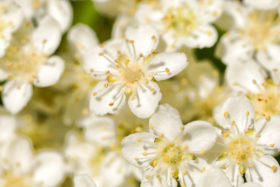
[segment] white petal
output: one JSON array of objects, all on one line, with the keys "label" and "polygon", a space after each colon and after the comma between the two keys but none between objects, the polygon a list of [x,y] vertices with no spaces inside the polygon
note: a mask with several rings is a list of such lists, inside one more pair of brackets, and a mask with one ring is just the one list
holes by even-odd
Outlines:
[{"label": "white petal", "polygon": [[[274,158],[271,156],[263,156],[254,162],[254,169],[251,169],[250,172],[252,176],[252,182],[259,184],[264,187],[279,187],[280,185],[280,168],[278,163],[275,158]],[[249,176],[248,171],[247,169],[246,172],[246,177]],[[271,169],[275,167],[277,168],[273,169]],[[258,173],[256,171],[257,169]]]},{"label": "white petal", "polygon": [[218,19],[218,18],[221,14],[223,10],[223,0],[214,0],[209,3],[209,1],[208,0],[205,0],[198,2],[201,3],[197,14],[198,14],[200,19],[205,22],[213,22]]},{"label": "white petal", "polygon": [[[154,155],[155,157],[156,155],[152,153],[155,151],[154,144],[155,137],[153,134],[145,132],[141,132],[143,133],[138,133],[132,134],[126,137],[122,140],[122,154],[125,159],[132,164],[138,167],[142,168],[148,166],[150,161],[152,161]],[[147,156],[144,156],[143,152],[147,153]],[[143,162],[143,161],[147,161],[148,162]]]},{"label": "white petal", "polygon": [[82,63],[84,70],[94,78],[94,79],[99,80],[105,80],[108,76],[107,72],[109,71],[111,74],[115,74],[117,70],[116,69],[114,60],[116,59],[116,55],[117,51],[116,49],[119,42],[117,41],[113,41],[108,44],[103,47],[103,48],[99,47],[95,47],[90,49],[86,51],[82,54]]},{"label": "white petal", "polygon": [[248,15],[248,10],[242,3],[235,1],[225,1],[224,4],[224,8],[225,12],[229,14],[234,20],[236,26],[241,27],[247,27],[245,26],[246,22],[246,19]]},{"label": "white petal", "polygon": [[249,182],[250,183],[245,183],[241,185],[238,186],[240,187],[264,187],[258,184]]},{"label": "white petal", "polygon": [[67,36],[68,40],[75,46],[77,50],[81,53],[92,48],[94,48],[99,44],[98,39],[95,33],[88,25],[82,24],[78,24],[74,26],[73,26],[69,32]]},{"label": "white petal", "polygon": [[47,60],[44,64],[39,67],[38,73],[36,78],[34,81],[34,85],[40,87],[45,87],[53,85],[56,83],[57,83],[61,76],[64,71],[65,66],[64,61],[63,59],[58,56],[53,56]]},{"label": "white petal", "polygon": [[128,104],[131,110],[137,117],[142,118],[147,118],[151,116],[155,111],[162,96],[159,86],[154,82],[150,81],[147,85],[145,83],[140,86],[138,86],[134,92],[134,95],[130,96],[129,101],[128,99]]},{"label": "white petal", "polygon": [[30,165],[32,157],[32,146],[30,141],[28,141],[28,139],[17,136],[11,140],[5,148],[3,154],[3,159],[6,160],[3,164],[7,164],[10,170],[15,171],[23,172],[27,172],[28,170],[31,166]]},{"label": "white petal", "polygon": [[271,116],[269,121],[268,121],[265,119],[260,119],[255,125],[255,129],[257,133],[261,128],[262,130],[260,134],[261,135],[259,139],[258,137],[258,143],[262,145],[266,145],[268,146],[273,145],[273,149],[274,147],[277,151],[278,153],[280,150],[280,135],[279,137],[280,129],[280,116]]},{"label": "white petal", "polygon": [[105,156],[103,166],[101,170],[101,176],[103,183],[104,186],[117,187],[122,186],[122,184],[126,181],[127,177],[127,176],[131,175],[129,168],[130,164],[120,155],[116,152],[112,152],[114,151],[107,153]]},{"label": "white petal", "polygon": [[181,133],[182,133],[181,126],[182,128],[182,123],[179,112],[167,104],[163,104],[165,105],[160,105],[159,109],[152,115],[149,121],[149,123],[152,128],[150,127],[150,131],[154,133],[155,135],[159,136],[162,134],[166,138],[172,141]]},{"label": "white petal", "polygon": [[214,110],[214,117],[217,122],[222,128],[226,129],[230,129],[234,126],[233,125],[234,122],[240,132],[244,132],[245,129],[248,128],[250,123],[255,120],[255,115],[254,108],[251,102],[244,96],[232,96]]},{"label": "white petal", "polygon": [[60,26],[63,31],[66,31],[67,29],[70,25],[72,21],[73,14],[72,12],[72,8],[70,2],[63,0],[49,0],[47,4],[48,4],[48,13],[58,22]]},{"label": "white petal", "polygon": [[40,51],[45,54],[52,54],[57,48],[59,46],[62,34],[59,24],[58,25],[57,21],[50,17],[45,17],[44,19],[40,21],[39,27],[33,32],[32,37],[32,44]]},{"label": "white petal", "polygon": [[249,5],[255,8],[263,10],[275,9],[276,8],[280,5],[280,1],[278,0],[245,0],[244,2]]},{"label": "white petal", "polygon": [[7,140],[8,140],[13,137],[12,136],[16,134],[17,124],[18,123],[16,117],[9,115],[0,115],[0,142]]},{"label": "white petal", "polygon": [[216,168],[212,167],[214,168],[209,168],[203,175],[201,180],[199,182],[198,187],[204,187],[208,186],[213,187],[232,187],[230,180],[229,180],[225,174],[221,169]]},{"label": "white petal", "polygon": [[3,97],[3,102],[6,109],[13,114],[15,114],[19,112],[22,108],[26,106],[32,95],[32,86],[28,83],[22,83],[18,81],[12,80],[13,81],[9,81],[4,85],[2,99]]},{"label": "white petal", "polygon": [[252,61],[248,61],[244,62],[240,61],[236,61],[236,62],[229,64],[226,70],[226,79],[228,83],[234,90],[239,91],[243,91],[245,94],[248,90],[254,93],[257,93],[261,91],[260,89],[261,85],[265,82],[266,78],[266,74],[262,69],[256,62]]},{"label": "white petal", "polygon": [[[0,70],[0,81],[3,81],[7,79],[9,74],[5,71],[1,69]],[[0,56],[1,58],[1,54]],[[0,45],[1,45],[1,44],[0,43]],[[0,50],[1,51],[1,48]],[[0,53],[1,53],[2,52],[0,52]]]},{"label": "white petal", "polygon": [[78,176],[74,176],[74,187],[97,187],[93,180],[87,175],[76,175]]},{"label": "white petal", "polygon": [[[136,55],[138,58],[140,55],[141,54],[145,56],[149,55],[153,52],[152,51],[156,49],[158,44],[158,35],[154,28],[148,25],[141,25],[137,27],[129,27],[126,31],[125,36],[126,34],[126,39],[130,41],[130,40],[134,41],[134,44]],[[130,51],[133,50],[132,47],[129,47],[130,48],[126,50]],[[133,56],[130,52],[127,53],[131,55],[129,56]],[[129,42],[128,45],[130,45]]]},{"label": "white petal", "polygon": [[249,41],[243,39],[243,38],[239,33],[235,32],[229,32],[221,38],[221,43],[223,44],[224,50],[224,55],[223,53],[222,61],[227,64],[234,63],[237,61],[246,61],[249,59],[251,59],[254,53],[254,49],[253,47],[249,42]]},{"label": "white petal", "polygon": [[192,48],[197,48],[212,47],[215,43],[217,41],[218,35],[216,30],[213,26],[207,25],[202,25],[192,32],[191,35],[190,35],[183,39],[185,41],[185,45]]},{"label": "white petal", "polygon": [[108,146],[114,144],[115,142],[115,135],[116,133],[115,124],[114,120],[108,117],[100,117],[93,114],[90,115],[79,122],[85,129],[84,130],[84,134],[86,139],[92,141],[92,142],[100,144],[104,146]]},{"label": "white petal", "polygon": [[99,115],[103,115],[109,113],[113,114],[117,112],[123,105],[125,101],[125,97],[126,97],[123,90],[122,89],[122,85],[114,84],[110,84],[106,81],[100,81],[95,87],[92,91],[92,93],[90,97],[90,110],[94,112],[95,114]]},{"label": "white petal", "polygon": [[211,123],[204,121],[195,121],[190,123],[189,123],[184,126],[184,135],[183,144],[187,145],[188,146],[188,150],[192,153],[199,154],[203,153],[209,150],[215,145],[217,137],[215,126],[214,128]]},{"label": "white petal", "polygon": [[64,166],[64,162],[62,156],[58,153],[50,151],[40,152],[34,159],[33,162],[34,171],[33,169],[33,180],[38,183],[41,183],[43,187],[51,186],[55,186],[59,184],[63,180],[64,176],[65,169]]},{"label": "white petal", "polygon": [[157,81],[162,80],[168,79],[173,76],[181,72],[188,64],[187,58],[185,54],[183,53],[161,53],[151,58],[153,59],[151,59],[148,63],[149,63],[149,70],[154,76],[154,77]]}]

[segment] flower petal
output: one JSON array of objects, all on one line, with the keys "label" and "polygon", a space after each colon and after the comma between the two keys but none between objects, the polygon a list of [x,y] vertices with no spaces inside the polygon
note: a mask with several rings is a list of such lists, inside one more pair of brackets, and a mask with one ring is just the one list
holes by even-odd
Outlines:
[{"label": "flower petal", "polygon": [[200,6],[198,10],[199,19],[200,18],[202,18],[202,22],[203,21],[208,23],[213,22],[218,19],[218,18],[221,14],[223,10],[223,0],[213,0],[215,1],[201,0],[203,1],[199,1]]},{"label": "flower petal", "polygon": [[152,115],[149,121],[150,127],[150,131],[154,134],[158,136],[162,135],[169,140],[172,141],[181,133],[182,133],[181,126],[182,128],[182,123],[179,112],[167,104],[163,104],[165,105],[160,105],[158,110]]},{"label": "flower petal", "polygon": [[126,177],[130,175],[131,175],[129,168],[130,164],[120,155],[116,152],[112,152],[114,151],[107,153],[104,158],[104,161],[103,166],[101,170],[101,176],[103,183],[104,186],[117,187],[122,186],[122,184],[126,181]]},{"label": "flower petal", "polygon": [[[262,156],[264,157],[261,157],[257,160],[255,160],[254,165],[254,169],[250,169],[250,173],[252,177],[252,182],[253,182],[265,187],[279,187],[280,185],[280,168],[278,163],[275,158],[274,158],[271,156]],[[246,176],[250,176],[249,174],[249,170],[246,170]]]},{"label": "flower petal", "polygon": [[159,86],[154,82],[150,81],[148,84],[144,83],[140,86],[137,87],[132,96],[131,95],[128,101],[129,108],[131,109],[131,110],[137,117],[142,118],[147,118],[151,116],[155,111],[162,96]]},{"label": "flower petal", "polygon": [[87,175],[78,175],[74,176],[74,187],[97,187],[93,180]]},{"label": "flower petal", "polygon": [[245,0],[244,2],[249,5],[257,9],[265,10],[274,9],[277,7],[279,7],[280,3],[278,0]]},{"label": "flower petal", "polygon": [[249,182],[250,183],[245,183],[241,185],[238,186],[240,187],[264,187],[258,184]]},{"label": "flower petal", "polygon": [[217,122],[222,128],[227,129],[231,129],[235,124],[240,132],[244,132],[245,129],[249,128],[249,124],[253,121],[255,120],[255,115],[254,108],[251,102],[244,96],[234,96],[230,97],[223,103],[219,106],[215,108],[214,113],[214,117]]},{"label": "flower petal", "polygon": [[261,85],[265,82],[266,78],[266,74],[262,69],[256,62],[252,61],[240,62],[242,61],[237,61],[234,63],[228,64],[228,66],[226,70],[226,79],[229,84],[234,90],[239,91],[243,91],[245,94],[248,90],[254,93],[257,93],[261,91],[260,89]]},{"label": "flower petal", "polygon": [[37,29],[33,32],[32,37],[32,44],[36,47],[38,51],[40,51],[45,54],[49,55],[55,52],[60,43],[62,34],[59,24],[58,25],[57,21],[50,17],[45,17],[40,23]]},{"label": "flower petal", "polygon": [[62,0],[49,0],[47,4],[48,6],[48,12],[59,24],[63,32],[65,32],[70,25],[72,21],[73,14],[72,12],[72,8],[70,2]]},{"label": "flower petal", "polygon": [[259,134],[261,135],[259,139],[258,137],[258,143],[262,145],[273,146],[277,151],[277,153],[280,152],[280,135],[279,137],[280,129],[280,116],[272,116],[271,115],[270,120],[267,121],[266,119],[261,119],[256,123],[255,124],[255,128],[256,132],[257,132],[262,129],[261,133]]},{"label": "flower petal", "polygon": [[218,36],[216,29],[213,26],[209,25],[202,25],[192,32],[191,35],[190,35],[185,38],[184,37],[185,45],[192,48],[199,48],[210,47],[214,45],[217,40]]},{"label": "flower petal", "polygon": [[58,82],[65,68],[64,60],[61,58],[57,56],[53,56],[47,60],[44,64],[39,67],[38,73],[36,78],[34,81],[34,85],[40,87],[45,87],[53,85]]},{"label": "flower petal", "polygon": [[3,95],[2,97],[3,99],[3,103],[6,109],[13,114],[15,114],[19,112],[28,102],[30,99],[32,95],[32,86],[28,83],[23,83],[19,81],[13,80],[9,81],[4,85],[3,91]]},{"label": "flower petal", "polygon": [[81,23],[72,27],[67,36],[68,40],[69,41],[73,44],[80,53],[83,53],[83,51],[86,51],[97,46],[99,42],[98,43],[98,39],[95,33],[88,25],[82,24]]},{"label": "flower petal", "polygon": [[110,84],[106,81],[100,81],[94,88],[90,97],[90,110],[94,112],[95,114],[100,115],[104,115],[108,113],[114,114],[115,113],[124,105],[125,101],[125,97],[126,97],[122,88],[122,85],[116,84]]},{"label": "flower petal", "polygon": [[62,156],[58,153],[50,151],[40,152],[34,159],[33,162],[34,171],[33,169],[33,178],[35,182],[40,183],[42,187],[53,186],[55,186],[59,184],[63,180],[64,176],[65,169],[64,166],[64,162]]},{"label": "flower petal", "polygon": [[[9,74],[5,71],[1,69],[0,70],[0,81],[3,81],[7,79]],[[1,45],[1,40],[0,42],[0,47]],[[1,58],[1,54],[0,56]],[[1,51],[1,48],[0,50]],[[0,52],[0,53],[1,53],[2,52]]]},{"label": "flower petal", "polygon": [[86,139],[92,141],[92,142],[100,144],[104,146],[107,146],[111,145],[115,143],[115,135],[116,133],[115,124],[114,120],[108,117],[101,117],[94,115],[96,114],[91,114],[80,121],[79,124],[83,126],[85,128],[84,130],[84,134]]},{"label": "flower petal", "polygon": [[[136,27],[129,27],[126,31],[125,36],[126,34],[126,40],[130,41],[134,41],[133,44],[136,53],[136,57],[139,57],[140,55],[141,54],[145,56],[149,55],[153,52],[152,51],[156,49],[158,44],[158,35],[155,29],[149,25],[141,24],[140,26]],[[130,54],[130,58],[131,57],[135,56],[129,51],[133,50],[132,45],[129,44],[129,41],[128,43],[129,47],[124,46],[124,49],[128,50],[126,54]]]},{"label": "flower petal", "polygon": [[28,141],[28,139],[21,137],[17,136],[8,142],[7,147],[4,148],[3,155],[3,159],[6,161],[2,163],[8,165],[6,166],[10,169],[8,170],[15,171],[26,172],[29,170],[31,161],[32,159],[32,146],[30,141]]},{"label": "flower petal", "polygon": [[0,142],[10,140],[16,133],[16,131],[18,124],[16,117],[9,115],[0,115]]},{"label": "flower petal", "polygon": [[188,64],[187,58],[185,54],[183,53],[161,53],[159,54],[154,56],[149,62],[148,68],[150,69],[150,73],[152,73],[157,81],[168,79],[173,76],[181,72]]},{"label": "flower petal", "polygon": [[188,146],[188,150],[192,153],[197,154],[203,154],[204,152],[209,150],[215,145],[217,137],[216,130],[214,126],[210,123],[205,121],[196,121],[189,123],[184,126],[184,135],[183,144]]},{"label": "flower petal", "polygon": [[130,163],[138,167],[144,168],[145,167],[149,166],[150,162],[156,155],[154,154],[155,150],[154,142],[155,138],[153,134],[145,132],[141,132],[143,133],[138,133],[132,134],[126,137],[122,140],[122,154],[125,159]]},{"label": "flower petal", "polygon": [[198,187],[203,187],[207,186],[216,187],[232,187],[232,185],[230,181],[226,175],[222,170],[215,167],[211,167],[213,168],[209,168],[203,175],[201,179],[198,184]]}]

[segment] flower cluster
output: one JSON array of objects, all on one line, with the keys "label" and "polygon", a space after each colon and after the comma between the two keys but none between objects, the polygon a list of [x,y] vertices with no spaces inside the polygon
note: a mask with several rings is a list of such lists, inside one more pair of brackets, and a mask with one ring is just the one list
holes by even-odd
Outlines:
[{"label": "flower cluster", "polygon": [[280,187],[280,61],[278,57],[280,50],[280,0],[96,0],[73,1],[63,0],[0,0],[0,187],[168,187]]}]

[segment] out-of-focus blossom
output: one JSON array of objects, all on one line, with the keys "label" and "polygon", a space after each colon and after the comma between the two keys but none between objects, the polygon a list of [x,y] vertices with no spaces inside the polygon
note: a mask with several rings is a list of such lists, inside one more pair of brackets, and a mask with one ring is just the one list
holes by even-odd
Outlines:
[{"label": "out-of-focus blossom", "polygon": [[87,175],[78,175],[74,177],[74,187],[97,187],[93,180]]},{"label": "out-of-focus blossom", "polygon": [[186,55],[182,53],[157,53],[156,50],[158,43],[158,35],[152,27],[146,25],[142,25],[136,28],[129,28],[124,36],[123,40],[114,40],[104,46],[102,45],[89,51],[84,59],[83,64],[85,70],[95,79],[100,80],[96,87],[92,90],[90,101],[90,109],[99,115],[103,115],[107,113],[116,113],[124,104],[128,95],[128,104],[132,112],[137,116],[141,118],[147,118],[155,111],[161,98],[161,94],[158,85],[152,80],[154,79],[158,81],[168,79],[182,71],[188,65]]},{"label": "out-of-focus blossom", "polygon": [[137,168],[129,164],[122,156],[120,152],[121,146],[121,139],[131,132],[129,130],[134,128],[134,124],[129,124],[131,128],[128,128],[121,123],[117,125],[112,118],[106,117],[99,117],[93,114],[91,114],[81,120],[80,124],[83,128],[83,135],[72,132],[67,136],[67,144],[65,150],[65,154],[69,162],[70,171],[78,175],[81,174],[86,174],[95,180],[98,186],[103,187],[116,187],[123,186],[132,175],[137,176],[142,174]]},{"label": "out-of-focus blossom", "polygon": [[280,5],[280,1],[278,0],[246,0],[243,2],[248,5],[253,7],[257,9],[264,10],[278,9]]},{"label": "out-of-focus blossom", "polygon": [[167,45],[167,50],[174,50],[178,49],[183,46],[186,46],[192,48],[199,48],[210,47],[214,45],[217,39],[217,32],[215,28],[211,25],[221,14],[222,10],[222,0],[187,0],[175,0],[177,1],[162,0],[161,9],[155,9],[148,4],[144,3],[140,4],[135,14],[137,20],[141,23],[149,23],[153,25],[158,31]]},{"label": "out-of-focus blossom", "polygon": [[32,95],[32,84],[38,87],[43,87],[50,86],[56,83],[59,79],[64,70],[64,61],[58,56],[52,56],[52,55],[60,43],[61,35],[61,31],[57,22],[50,17],[45,17],[35,29],[30,22],[26,22],[21,29],[18,34],[14,37],[6,51],[6,53],[0,60],[0,67],[2,74],[1,80],[8,80],[3,87],[3,92],[2,97],[5,108],[14,114],[18,113],[28,102]]},{"label": "out-of-focus blossom", "polygon": [[206,162],[198,157],[210,149],[211,149],[215,142],[217,137],[215,130],[209,123],[201,121],[192,122],[184,126],[181,121],[178,111],[167,104],[160,106],[158,111],[151,116],[149,123],[149,132],[143,132],[132,134],[123,139],[122,144],[122,154],[130,163],[143,169],[143,177],[141,181],[141,185],[155,187],[160,186],[177,187],[177,181],[183,186],[193,186],[197,184],[207,166]]},{"label": "out-of-focus blossom", "polygon": [[271,77],[276,83],[280,83],[280,61],[278,55],[280,50],[279,41],[279,29],[280,24],[278,19],[276,19],[278,13],[274,11],[267,11],[255,10],[249,7],[245,6],[239,2],[230,2],[230,1],[226,3],[225,10],[231,15],[234,20],[234,24],[231,30],[224,35],[221,40],[225,50],[222,59],[227,64],[234,63],[237,61],[254,61],[260,64],[263,68],[269,72]]}]

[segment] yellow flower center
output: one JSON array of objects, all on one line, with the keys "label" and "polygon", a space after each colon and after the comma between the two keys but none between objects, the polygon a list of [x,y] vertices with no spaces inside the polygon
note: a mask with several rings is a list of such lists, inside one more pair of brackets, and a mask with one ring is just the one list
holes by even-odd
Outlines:
[{"label": "yellow flower center", "polygon": [[170,165],[176,165],[183,160],[183,152],[180,147],[175,145],[176,144],[171,144],[167,145],[162,151],[161,149],[161,157],[162,161]]},{"label": "yellow flower center", "polygon": [[274,41],[279,41],[279,33],[276,29],[272,28],[278,23],[278,18],[276,13],[271,12],[257,11],[253,11],[250,15],[245,28],[240,29],[240,32],[248,38],[256,50],[260,50],[261,49],[265,50],[265,45],[269,42]]},{"label": "yellow flower center", "polygon": [[249,138],[245,137],[239,137],[241,138],[234,139],[230,144],[228,148],[228,152],[231,157],[235,160],[237,164],[243,163],[249,159],[252,155],[255,150],[252,144],[252,142]]},{"label": "yellow flower center", "polygon": [[257,94],[249,94],[249,98],[250,98],[254,106],[256,113],[258,119],[262,117],[270,116],[279,114],[280,110],[280,99],[279,101],[280,95],[280,85],[276,85],[273,83],[267,83],[265,84],[264,85],[264,89],[261,93]]},{"label": "yellow flower center", "polygon": [[7,50],[5,55],[4,57],[0,59],[0,69],[4,69],[5,70],[11,74],[9,78],[10,79],[20,78],[31,82],[36,78],[38,71],[39,66],[47,60],[47,56],[41,53],[38,53],[35,48],[33,49],[26,49],[25,45],[29,43],[30,41],[30,37],[28,36],[21,36],[18,38],[14,38]]},{"label": "yellow flower center", "polygon": [[190,9],[191,8],[187,5],[184,6],[179,8],[170,8],[167,12],[163,20],[165,24],[166,29],[170,30],[176,35],[180,36],[184,36],[188,34],[197,26],[196,19],[194,12]]},{"label": "yellow flower center", "polygon": [[22,177],[18,176],[11,175],[10,173],[6,172],[4,172],[4,178],[5,182],[3,187],[30,187],[34,186],[30,183],[30,181],[28,182],[27,178]]}]

